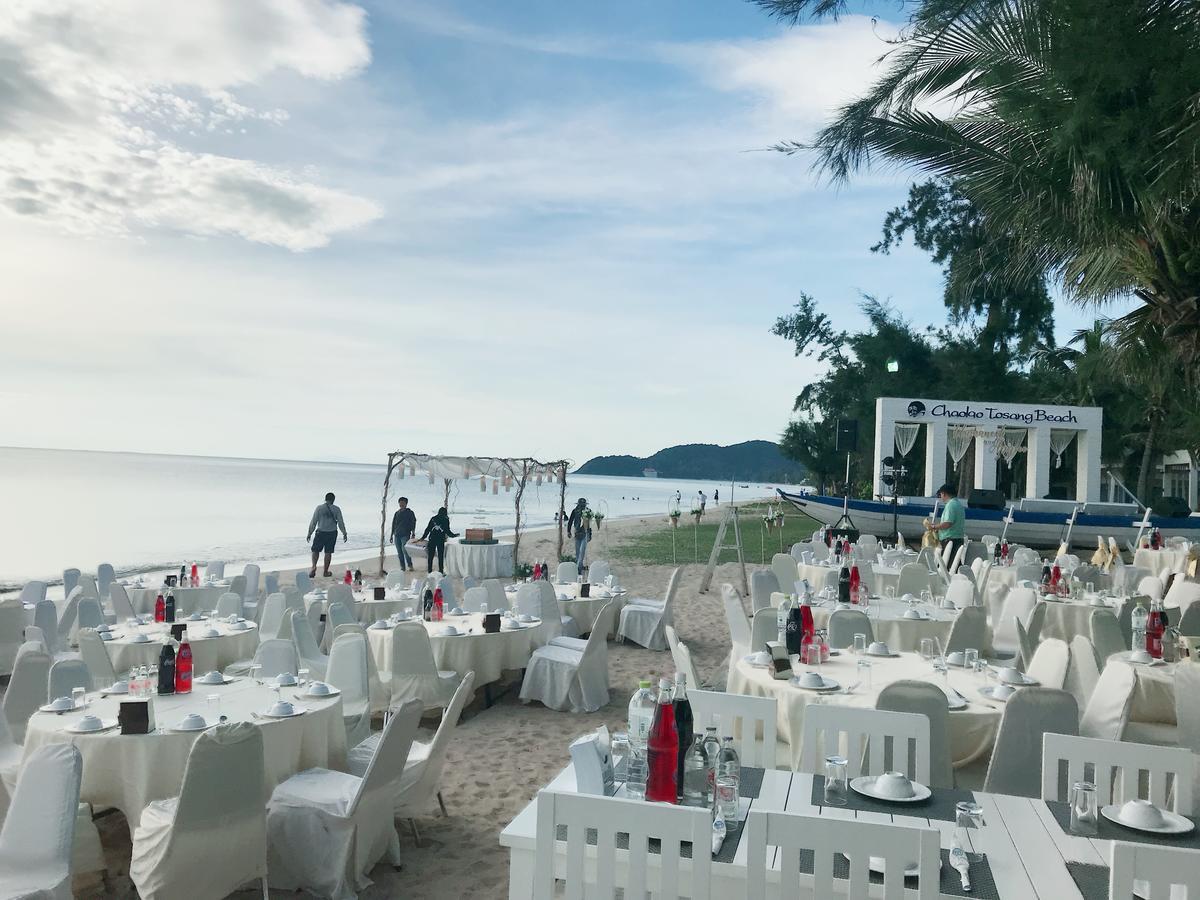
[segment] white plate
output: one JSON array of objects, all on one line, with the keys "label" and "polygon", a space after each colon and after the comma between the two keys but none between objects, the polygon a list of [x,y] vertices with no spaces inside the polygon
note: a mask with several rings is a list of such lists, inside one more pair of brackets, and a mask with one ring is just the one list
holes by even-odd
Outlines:
[{"label": "white plate", "polygon": [[1020,682],[1007,682],[997,677],[997,682],[1001,684],[1005,684],[1015,688],[1030,686],[1039,686],[1041,682],[1036,679],[1030,678],[1029,676],[1022,673],[1022,677],[1024,680]]},{"label": "white plate", "polygon": [[898,652],[893,651],[886,654],[874,653],[869,651],[864,655],[874,658],[898,658],[901,654]]},{"label": "white plate", "polygon": [[66,727],[64,730],[74,734],[97,734],[107,732],[118,726],[118,721],[114,719],[107,720],[101,719],[102,724],[99,729],[82,730],[77,727],[77,723]]},{"label": "white plate", "polygon": [[305,707],[294,706],[291,714],[282,716],[273,714],[269,710],[258,713],[262,717],[270,719],[285,719],[301,715],[308,711]]},{"label": "white plate", "polygon": [[138,633],[127,638],[128,643],[149,643],[150,639],[146,634]]},{"label": "white plate", "polygon": [[807,687],[800,684],[798,676],[793,676],[788,682],[795,687],[805,690],[817,692],[826,692],[836,690],[840,688],[840,683],[833,679],[823,676],[824,685],[821,687]]},{"label": "white plate", "polygon": [[1100,812],[1104,817],[1117,824],[1129,829],[1148,833],[1165,834],[1182,834],[1190,832],[1195,828],[1195,824],[1190,820],[1169,810],[1161,810],[1166,821],[1163,826],[1156,828],[1148,828],[1131,824],[1119,818],[1121,804],[1111,804],[1101,807]]},{"label": "white plate", "polygon": [[202,681],[198,678],[192,678],[192,684],[201,684],[207,687],[219,687],[224,684],[232,684],[236,679],[231,678],[227,675],[222,675],[220,681]]},{"label": "white plate", "polygon": [[61,709],[57,708],[50,704],[46,704],[38,708],[40,712],[49,713],[56,713],[61,714],[75,711],[86,707],[75,706],[73,702],[71,706]]},{"label": "white plate", "polygon": [[752,654],[743,657],[743,662],[752,667],[756,668],[767,669],[772,668],[772,662],[763,663],[757,662],[754,655]]},{"label": "white plate", "polygon": [[1132,659],[1130,653],[1126,653],[1121,655],[1121,659],[1131,665],[1150,667],[1161,666],[1167,664],[1160,658],[1153,658],[1148,662]]},{"label": "white plate", "polygon": [[931,789],[915,781],[909,782],[914,792],[910,798],[897,798],[885,796],[874,791],[874,784],[877,776],[862,776],[850,780],[849,784],[852,790],[870,798],[886,802],[903,803],[917,802],[926,799],[931,796]]},{"label": "white plate", "polygon": [[204,731],[212,728],[219,724],[219,722],[214,722],[212,723],[207,723],[201,727],[189,728],[181,728],[178,724],[171,726],[169,730],[173,732],[184,733],[191,733]]}]

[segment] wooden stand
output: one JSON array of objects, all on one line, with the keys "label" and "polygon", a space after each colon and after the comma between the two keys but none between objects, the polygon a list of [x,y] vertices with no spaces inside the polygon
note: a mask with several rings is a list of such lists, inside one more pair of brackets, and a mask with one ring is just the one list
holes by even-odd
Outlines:
[{"label": "wooden stand", "polygon": [[[740,535],[740,529],[737,509],[733,502],[731,497],[730,502],[718,530],[710,556],[699,589],[700,593],[707,593],[721,552],[727,549],[736,550],[743,586],[743,596],[749,596],[749,587]],[[733,528],[733,543],[729,545],[724,544],[725,537],[731,520]]]}]

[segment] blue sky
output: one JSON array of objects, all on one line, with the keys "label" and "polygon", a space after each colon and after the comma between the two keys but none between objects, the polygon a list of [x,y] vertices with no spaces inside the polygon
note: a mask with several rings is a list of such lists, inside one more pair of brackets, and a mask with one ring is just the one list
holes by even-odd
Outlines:
[{"label": "blue sky", "polygon": [[[677,442],[775,438],[786,422],[793,396],[817,371],[768,330],[803,290],[815,296],[840,327],[855,327],[859,292],[876,293],[919,324],[943,322],[938,270],[911,247],[880,258],[869,253],[886,210],[904,198],[908,176],[873,172],[837,189],[817,181],[806,160],[760,151],[778,139],[803,139],[867,82],[895,24],[852,16],[833,24],[784,29],[746,2],[393,2],[362,5],[328,0],[143,4],[113,0],[102,11],[83,0],[18,1],[0,20],[0,183],[0,235],[10,264],[3,304],[10,340],[0,360],[0,415],[21,426],[3,444],[371,461],[390,449],[575,458],[614,452],[648,453]],[[1063,336],[1091,316],[1063,309],[1059,329]]]}]

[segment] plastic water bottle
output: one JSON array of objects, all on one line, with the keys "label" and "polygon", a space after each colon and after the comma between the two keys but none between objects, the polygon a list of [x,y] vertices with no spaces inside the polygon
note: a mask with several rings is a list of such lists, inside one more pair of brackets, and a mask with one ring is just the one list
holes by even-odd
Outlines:
[{"label": "plastic water bottle", "polygon": [[[788,617],[793,604],[788,595],[785,595],[777,610],[777,618],[778,640],[780,644],[786,644],[786,634]],[[763,648],[750,648],[754,652]]]},{"label": "plastic water bottle", "polygon": [[1137,603],[1132,612],[1132,650],[1146,650],[1146,636],[1149,613],[1143,604]]},{"label": "plastic water bottle", "polygon": [[644,679],[639,681],[639,689],[632,695],[628,709],[628,730],[631,752],[626,771],[626,791],[629,796],[640,799],[645,796],[647,773],[648,740],[656,706],[656,699],[651,689],[651,680]]},{"label": "plastic water bottle", "polygon": [[[703,747],[707,766],[706,779],[706,805],[711,806],[715,796],[714,792],[715,786],[716,766],[721,747],[720,739],[717,734],[717,725],[713,724],[706,727],[703,743]],[[719,718],[714,716],[715,720],[719,722]]]},{"label": "plastic water bottle", "polygon": [[732,736],[725,736],[723,745],[717,758],[716,775],[719,792],[715,813],[723,818],[727,827],[735,827],[737,822],[740,790],[740,760],[734,747]]}]

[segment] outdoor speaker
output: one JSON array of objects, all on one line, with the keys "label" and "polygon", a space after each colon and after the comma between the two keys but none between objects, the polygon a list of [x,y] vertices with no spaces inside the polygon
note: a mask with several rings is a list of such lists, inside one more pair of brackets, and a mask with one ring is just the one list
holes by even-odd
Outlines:
[{"label": "outdoor speaker", "polygon": [[847,419],[838,419],[836,425],[835,450],[839,452],[857,452],[858,426],[857,420]]}]

